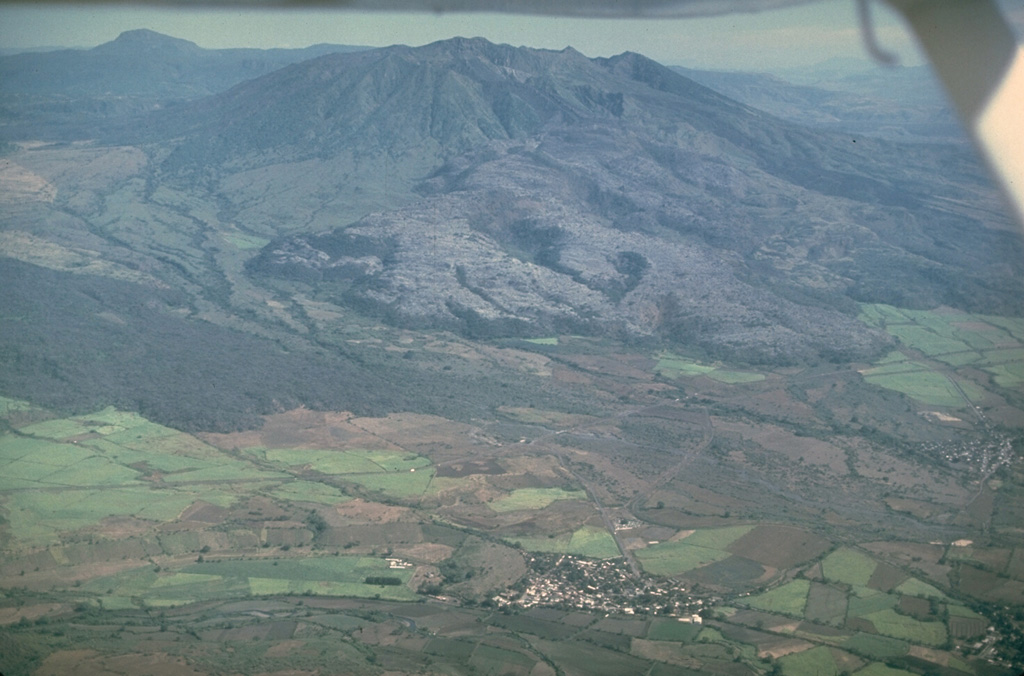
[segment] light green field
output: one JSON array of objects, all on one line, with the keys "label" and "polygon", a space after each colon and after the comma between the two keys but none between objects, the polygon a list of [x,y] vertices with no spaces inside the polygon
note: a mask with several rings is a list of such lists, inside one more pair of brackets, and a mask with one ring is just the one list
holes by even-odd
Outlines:
[{"label": "light green field", "polygon": [[704,365],[690,359],[676,355],[670,352],[663,352],[658,355],[654,371],[660,375],[669,378],[691,377],[704,375],[716,381],[728,384],[736,384],[756,382],[766,379],[764,375],[756,373],[721,369],[717,367]]},{"label": "light green field", "polygon": [[540,537],[512,538],[508,539],[528,551],[568,554],[590,558],[602,559],[618,558],[621,554],[611,534],[602,529],[589,526],[585,526],[572,533],[564,533],[552,538]]},{"label": "light green field", "polygon": [[871,659],[884,659],[906,655],[909,649],[909,645],[903,641],[887,637],[863,633],[859,633],[842,643],[842,647],[855,653],[863,655]]},{"label": "light green field", "polygon": [[865,587],[854,586],[853,594],[848,597],[848,607],[847,612],[850,617],[858,617],[889,609],[895,608],[899,601],[899,596],[885,593]]},{"label": "light green field", "polygon": [[950,616],[961,617],[969,619],[980,619],[985,620],[985,617],[964,606],[952,605],[948,605],[947,608]]},{"label": "light green field", "polygon": [[20,411],[30,410],[34,408],[33,405],[26,401],[0,396],[0,416],[5,416],[13,412]]},{"label": "light green field", "polygon": [[1011,364],[1004,364],[993,366],[984,367],[984,370],[992,374],[994,380],[999,386],[1009,388],[1017,388],[1024,384],[1024,362]]},{"label": "light green field", "polygon": [[63,486],[93,487],[98,486],[121,486],[137,482],[139,472],[115,463],[105,458],[93,456],[81,460],[39,479],[39,484],[44,487]]},{"label": "light green field", "polygon": [[866,587],[877,564],[873,559],[857,551],[846,548],[840,548],[826,557],[822,562],[822,568],[824,576],[828,580]]},{"label": "light green field", "polygon": [[701,529],[678,541],[661,543],[636,551],[635,556],[647,572],[657,575],[677,575],[688,571],[729,557],[732,554],[724,549],[754,528],[754,526],[737,526],[717,529]]},{"label": "light green field", "polygon": [[345,476],[345,480],[359,485],[371,491],[378,491],[386,495],[398,498],[409,498],[424,495],[433,478],[434,471],[432,467],[422,470],[401,472],[370,474],[351,474]]},{"label": "light green field", "polygon": [[[310,593],[320,595],[370,597],[378,596],[394,600],[414,600],[417,596],[405,586],[413,573],[408,570],[391,570],[384,559],[369,557],[319,557],[307,559],[208,562],[193,564],[183,569],[185,573],[219,577],[223,580],[235,580],[243,584],[247,591],[257,595]],[[370,576],[398,577],[404,584],[397,586],[366,585],[364,580]]]},{"label": "light green field", "polygon": [[540,345],[549,345],[553,346],[559,344],[559,337],[545,337],[543,338],[534,338],[524,339],[524,342]]},{"label": "light green field", "polygon": [[[875,373],[873,369],[864,373],[864,381],[889,389],[901,392],[927,405],[954,408],[962,407],[968,404],[946,376],[918,364],[917,370],[907,370],[901,373]],[[975,392],[977,401],[983,397],[982,393],[968,383],[960,383],[966,393],[971,396],[969,388]]]},{"label": "light green field", "polygon": [[679,541],[694,546],[724,550],[737,540],[754,529],[755,525],[744,525],[742,526],[733,526],[721,528],[699,529]]},{"label": "light green field", "polygon": [[910,578],[905,581],[895,588],[894,591],[900,594],[924,598],[932,598],[945,601],[946,597],[940,590],[929,584],[914,578]]},{"label": "light green field", "polygon": [[80,421],[72,419],[56,419],[33,424],[19,429],[22,434],[56,440],[62,440],[67,438],[90,433],[92,428],[85,425]]},{"label": "light green field", "polygon": [[155,489],[147,486],[129,487],[95,489],[19,491],[10,495],[6,504],[12,536],[22,544],[43,544],[59,542],[61,533],[96,525],[109,516],[129,516],[163,522],[175,519],[186,508],[199,499],[223,506],[229,506],[236,498],[232,494],[208,489],[198,492],[187,490]]},{"label": "light green field", "polygon": [[887,609],[861,616],[872,623],[879,634],[907,641],[911,643],[935,646],[940,646],[947,640],[946,626],[940,622],[922,622],[910,617],[898,614],[894,609]]},{"label": "light green field", "polygon": [[223,238],[235,247],[242,250],[248,250],[261,249],[271,241],[266,238],[238,233],[224,233]]},{"label": "light green field", "polygon": [[906,346],[919,350],[929,356],[960,352],[971,352],[971,347],[967,344],[948,335],[943,335],[936,332],[932,329],[917,325],[897,325],[887,327],[887,332],[896,337]]},{"label": "light green field", "polygon": [[736,603],[755,609],[792,616],[802,617],[805,609],[810,588],[810,580],[797,579],[782,586],[764,593],[742,599]]},{"label": "light green field", "polygon": [[801,652],[781,657],[778,661],[784,676],[838,676],[839,669],[829,648],[821,645]]},{"label": "light green field", "polygon": [[[373,598],[409,601],[418,598],[406,585],[412,574],[409,570],[391,570],[383,559],[366,557],[322,557],[309,559],[292,559],[210,562],[192,564],[177,572],[158,572],[147,566],[90,581],[80,588],[82,592],[96,594],[106,608],[128,608],[142,606],[170,606],[212,599],[277,594],[308,594]],[[371,575],[399,578],[404,584],[395,586],[367,585],[364,580]]]},{"label": "light green field", "polygon": [[256,481],[287,478],[286,474],[264,470],[244,462],[224,459],[218,464],[197,469],[165,474],[162,479],[166,483],[180,483],[209,482]]},{"label": "light green field", "polygon": [[721,550],[687,545],[682,542],[659,543],[635,552],[636,557],[646,571],[651,574],[668,576],[677,575],[729,557],[731,554]]},{"label": "light green field", "polygon": [[428,458],[400,451],[376,450],[351,450],[347,451],[292,449],[248,449],[248,452],[260,455],[267,461],[283,467],[308,466],[312,470],[325,474],[336,475],[389,472],[407,472],[412,469],[421,469],[431,465]]},{"label": "light green field", "polygon": [[524,488],[519,489],[488,504],[491,510],[500,513],[523,510],[533,510],[542,509],[559,500],[587,500],[586,492],[580,490],[568,491],[561,488]]},{"label": "light green field", "polygon": [[[881,305],[862,305],[860,319],[873,326],[884,329],[908,348],[917,350],[956,369],[965,366],[980,366],[993,375],[995,385],[1015,389],[1024,383],[1024,336],[1021,319],[968,314],[954,311],[912,311]],[[942,373],[932,371],[924,364],[907,362],[907,372],[896,374],[891,355],[878,363],[877,368],[864,372],[865,381],[902,392],[928,405],[960,408],[967,404]],[[966,378],[957,378],[958,383],[972,403],[981,403],[986,395],[982,389]]]},{"label": "light green field", "polygon": [[271,495],[280,499],[299,502],[311,502],[325,504],[336,504],[352,500],[337,488],[320,483],[296,480],[279,485],[271,491]]},{"label": "light green field", "polygon": [[687,377],[706,374],[715,370],[715,367],[702,365],[694,361],[674,354],[670,352],[664,352],[659,355],[657,363],[654,368],[655,372],[670,378]]}]

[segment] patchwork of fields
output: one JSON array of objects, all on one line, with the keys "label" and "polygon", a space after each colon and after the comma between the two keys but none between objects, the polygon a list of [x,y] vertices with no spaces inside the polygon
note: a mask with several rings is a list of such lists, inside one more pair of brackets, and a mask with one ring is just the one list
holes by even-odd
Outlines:
[{"label": "patchwork of fields", "polygon": [[884,330],[899,340],[901,350],[890,354],[873,368],[862,371],[868,382],[899,391],[925,404],[950,408],[962,408],[985,403],[987,383],[976,382],[959,372],[966,367],[987,373],[993,385],[1008,389],[1019,389],[1024,382],[1024,319],[976,315],[953,310],[917,311],[877,305],[862,305],[861,320],[870,325]]},{"label": "patchwork of fields", "polygon": [[[1014,538],[1024,511],[1009,433],[981,443],[971,423],[990,432],[989,415],[1010,421],[1022,381],[1013,379],[1024,359],[1024,322],[949,312],[922,313],[865,305],[863,319],[899,337],[901,348],[859,374],[833,365],[755,373],[667,353],[623,353],[612,342],[570,337],[532,341],[537,352],[522,358],[565,382],[606,378],[600,407],[559,410],[511,400],[496,406],[494,420],[459,422],[420,413],[372,418],[302,409],[266,417],[263,428],[229,434],[189,435],[113,408],[64,418],[17,400],[0,398],[0,543],[0,624],[44,648],[60,670],[62,637],[87,627],[149,622],[161,645],[196,635],[228,643],[237,654],[285,669],[291,644],[313,669],[337,666],[310,656],[325,635],[351,673],[375,673],[367,654],[401,673],[429,659],[499,673],[545,674],[552,663],[568,674],[581,651],[600,663],[600,673],[813,675],[995,674],[993,638],[1007,626],[997,603],[1024,603],[1024,550]],[[919,460],[891,441],[904,427],[940,438],[956,433],[963,448],[976,448],[984,482],[949,470],[936,453]],[[589,599],[617,600],[600,613],[570,606],[556,588],[578,576]],[[500,605],[540,579],[557,580],[537,606]],[[121,646],[82,658],[100,670]],[[948,544],[983,525],[987,540]],[[253,637],[273,638],[281,654],[253,644]],[[47,634],[49,621],[66,634]]]}]

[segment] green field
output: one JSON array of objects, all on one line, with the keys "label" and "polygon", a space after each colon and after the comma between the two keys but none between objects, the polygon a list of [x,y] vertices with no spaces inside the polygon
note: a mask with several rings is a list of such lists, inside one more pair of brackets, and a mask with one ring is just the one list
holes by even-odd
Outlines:
[{"label": "green field", "polygon": [[434,468],[430,468],[420,471],[408,471],[400,473],[354,474],[345,476],[345,480],[356,484],[370,491],[376,491],[392,497],[404,499],[424,495],[433,478]]},{"label": "green field", "polygon": [[686,622],[681,622],[677,620],[667,620],[657,619],[652,621],[647,634],[648,640],[691,642],[696,639],[702,628],[701,624]]},{"label": "green field", "polygon": [[894,589],[895,592],[906,595],[924,598],[932,598],[940,600],[946,599],[946,595],[930,584],[923,582],[915,578],[909,578]]},{"label": "green field", "polygon": [[[383,558],[345,556],[297,559],[265,559],[249,561],[237,560],[195,563],[173,572],[158,572],[149,566],[93,580],[80,588],[82,592],[97,594],[105,607],[161,606],[178,605],[217,598],[245,597],[249,595],[306,594],[404,600],[414,600],[417,596],[406,585],[412,574],[410,570],[391,570]],[[396,577],[403,581],[401,586],[365,584],[366,578],[374,576]]]},{"label": "green field", "polygon": [[913,672],[891,667],[878,663],[872,663],[854,673],[854,676],[918,676]]},{"label": "green field", "polygon": [[713,366],[708,366],[687,358],[676,355],[670,352],[663,352],[656,356],[657,362],[654,368],[655,373],[668,378],[691,377],[704,375],[716,381],[728,384],[735,384],[757,382],[765,379],[764,375],[757,373],[740,371],[726,370]]},{"label": "green field", "polygon": [[[899,364],[892,364],[863,371],[865,381],[883,387],[901,392],[927,405],[955,408],[959,408],[968,405],[971,401],[966,401],[947,376],[932,370],[926,365],[915,362],[907,362]],[[978,387],[969,382],[959,380],[957,382],[971,400],[980,401],[984,395]]]},{"label": "green field", "polygon": [[344,451],[327,450],[285,449],[246,449],[248,453],[253,453],[270,463],[283,467],[307,467],[322,474],[337,475],[407,472],[414,469],[421,469],[430,465],[429,459],[413,454],[397,451],[360,449]]},{"label": "green field", "polygon": [[585,526],[573,532],[560,534],[554,537],[545,537],[541,536],[517,538],[509,538],[509,541],[528,551],[568,554],[590,558],[603,559],[615,558],[621,555],[613,537],[603,529],[589,526]]},{"label": "green field", "polygon": [[805,609],[811,584],[809,580],[797,579],[782,586],[764,593],[748,597],[737,601],[736,603],[755,609],[792,616],[802,617]]},{"label": "green field", "polygon": [[560,500],[587,500],[586,492],[579,490],[567,491],[561,488],[524,488],[515,490],[508,495],[499,498],[487,504],[491,510],[500,513],[523,510],[533,510],[542,509],[554,502]]},{"label": "green field", "polygon": [[[900,341],[907,349],[916,350],[955,369],[964,366],[980,367],[992,375],[996,385],[1014,389],[1024,383],[1024,336],[1021,319],[969,314],[955,311],[918,311],[899,309],[889,305],[861,305],[860,319],[868,324],[885,330]],[[904,362],[902,370],[891,353],[872,369],[863,372],[867,382],[898,391],[929,405],[960,408],[967,403],[944,373],[932,370],[928,365],[918,362]],[[966,378],[948,375],[955,379],[972,404],[981,402],[985,395],[981,388]]]},{"label": "green field", "polygon": [[701,529],[678,541],[660,543],[636,551],[635,556],[647,572],[656,575],[676,575],[733,556],[724,549],[751,530],[754,526],[737,526],[717,529]]},{"label": "green field", "polygon": [[984,367],[984,370],[992,374],[995,382],[1002,387],[1011,388],[1017,388],[1024,384],[1024,361],[1019,363],[1007,364],[1002,364]]},{"label": "green field", "polygon": [[886,609],[861,616],[872,623],[879,634],[893,638],[905,640],[911,643],[935,646],[940,646],[946,641],[947,635],[945,625],[940,622],[922,622],[907,616],[901,615],[892,609]]},{"label": "green field", "polygon": [[839,669],[829,647],[819,646],[800,652],[782,657],[778,661],[784,676],[838,676]]},{"label": "green field", "polygon": [[309,502],[325,504],[338,504],[352,499],[338,489],[321,483],[297,480],[278,485],[270,492],[274,497],[285,500],[301,502]]},{"label": "green field", "polygon": [[846,548],[840,548],[826,557],[822,562],[822,568],[825,578],[830,581],[843,582],[848,584],[866,587],[877,565],[875,561],[866,555],[854,550]]},{"label": "green field", "polygon": [[533,338],[523,339],[525,342],[538,345],[544,345],[555,346],[559,344],[559,337],[544,337],[542,338]]},{"label": "green field", "polygon": [[842,647],[871,659],[880,660],[906,655],[909,649],[908,643],[900,640],[872,634],[859,633],[843,642]]}]

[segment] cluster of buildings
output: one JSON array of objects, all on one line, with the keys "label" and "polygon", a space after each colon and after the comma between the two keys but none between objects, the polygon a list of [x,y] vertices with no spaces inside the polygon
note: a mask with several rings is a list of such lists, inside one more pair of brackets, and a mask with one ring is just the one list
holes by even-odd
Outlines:
[{"label": "cluster of buildings", "polygon": [[687,621],[701,621],[698,613],[704,602],[691,596],[682,584],[669,580],[635,579],[625,562],[620,559],[610,560],[596,560],[567,555],[552,555],[536,554],[528,558],[530,572],[521,584],[500,594],[492,599],[499,607],[512,606],[520,608],[551,607],[569,610],[587,610],[623,614],[651,614],[675,616]]}]

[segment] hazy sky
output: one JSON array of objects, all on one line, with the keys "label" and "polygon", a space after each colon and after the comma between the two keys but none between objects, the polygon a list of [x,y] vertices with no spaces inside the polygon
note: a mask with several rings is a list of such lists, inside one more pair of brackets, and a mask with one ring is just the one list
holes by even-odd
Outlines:
[{"label": "hazy sky", "polygon": [[[74,46],[87,48],[113,39],[124,30],[146,28],[192,41],[206,48],[240,47],[302,47],[317,43],[354,44],[376,46],[399,44],[419,45],[457,35],[482,36],[496,42],[557,49],[570,45],[589,56],[606,56],[634,50],[669,65],[765,70],[816,63],[834,57],[865,58],[853,0],[825,0],[791,8],[750,14],[675,20],[587,20],[488,14],[386,14],[331,11],[247,11],[228,9],[185,11],[147,6],[101,5],[0,5],[0,47]],[[900,53],[905,64],[921,62],[916,49],[900,22],[880,2],[872,5],[879,41],[888,49]]]}]

